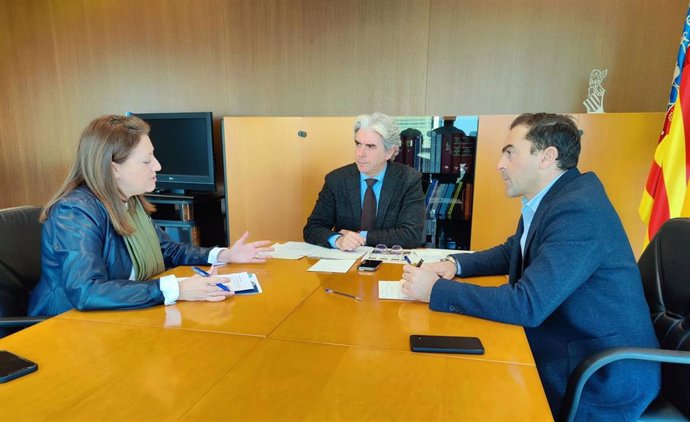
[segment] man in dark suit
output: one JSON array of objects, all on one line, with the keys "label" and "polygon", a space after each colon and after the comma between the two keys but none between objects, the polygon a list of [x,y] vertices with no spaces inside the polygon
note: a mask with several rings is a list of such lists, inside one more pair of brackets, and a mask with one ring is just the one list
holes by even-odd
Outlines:
[{"label": "man in dark suit", "polygon": [[[432,310],[463,314],[524,326],[553,415],[558,415],[570,372],[587,356],[611,347],[658,347],[633,253],[621,223],[598,178],[592,173],[581,174],[576,167],[580,151],[580,132],[570,116],[541,113],[521,115],[513,121],[498,166],[510,197],[523,197],[522,215],[515,234],[502,245],[477,253],[452,255],[444,261],[417,268],[405,265],[403,293],[429,303]],[[598,371],[586,385],[576,420],[634,421],[658,393],[660,382],[659,364],[639,361],[621,361],[609,365]],[[457,274],[464,277],[509,274],[509,283],[498,287],[482,287],[452,280]]]},{"label": "man in dark suit", "polygon": [[354,126],[355,163],[337,169],[326,175],[324,184],[311,215],[308,219],[303,232],[305,242],[345,250],[353,250],[359,246],[383,244],[388,246],[399,245],[405,248],[419,247],[422,243],[425,213],[424,197],[421,185],[421,174],[413,168],[391,161],[400,147],[400,136],[396,123],[389,117],[380,113],[358,116]]}]

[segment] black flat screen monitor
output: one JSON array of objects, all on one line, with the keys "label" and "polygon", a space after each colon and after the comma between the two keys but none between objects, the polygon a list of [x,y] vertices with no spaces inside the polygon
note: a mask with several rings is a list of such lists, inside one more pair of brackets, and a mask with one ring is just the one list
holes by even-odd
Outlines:
[{"label": "black flat screen monitor", "polygon": [[190,113],[133,113],[151,126],[149,136],[154,147],[154,154],[160,163],[162,168],[157,175],[157,190],[165,192],[180,193],[198,191],[215,191],[215,180],[213,146],[212,112],[192,112]]}]

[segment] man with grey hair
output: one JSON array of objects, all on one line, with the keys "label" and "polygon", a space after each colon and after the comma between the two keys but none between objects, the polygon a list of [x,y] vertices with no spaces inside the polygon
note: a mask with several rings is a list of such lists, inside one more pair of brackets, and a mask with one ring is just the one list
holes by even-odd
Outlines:
[{"label": "man with grey hair", "polygon": [[305,242],[345,250],[353,250],[359,246],[384,244],[390,247],[398,244],[406,249],[422,245],[425,213],[424,197],[421,185],[421,174],[412,168],[390,160],[398,153],[400,142],[399,130],[395,122],[386,114],[375,113],[358,116],[354,125],[355,162],[326,174],[325,182],[303,232]]}]

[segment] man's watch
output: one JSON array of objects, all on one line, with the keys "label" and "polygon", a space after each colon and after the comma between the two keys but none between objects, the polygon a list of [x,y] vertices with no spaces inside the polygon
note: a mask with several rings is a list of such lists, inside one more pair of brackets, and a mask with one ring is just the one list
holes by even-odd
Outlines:
[{"label": "man's watch", "polygon": [[439,260],[442,262],[452,262],[453,264],[457,266],[456,260],[450,255],[449,255]]}]

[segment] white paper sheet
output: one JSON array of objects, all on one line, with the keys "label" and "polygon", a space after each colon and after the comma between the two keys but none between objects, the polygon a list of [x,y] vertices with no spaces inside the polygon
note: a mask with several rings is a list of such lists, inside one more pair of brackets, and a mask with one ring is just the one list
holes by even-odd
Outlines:
[{"label": "white paper sheet", "polygon": [[348,272],[350,268],[356,261],[356,259],[322,259],[308,269],[308,271],[313,272],[343,273]]},{"label": "white paper sheet", "polygon": [[296,260],[301,258],[307,255],[307,251],[303,248],[298,247],[289,244],[297,242],[288,242],[284,244],[277,243],[273,244],[274,251],[261,253],[258,255],[279,259]]}]

